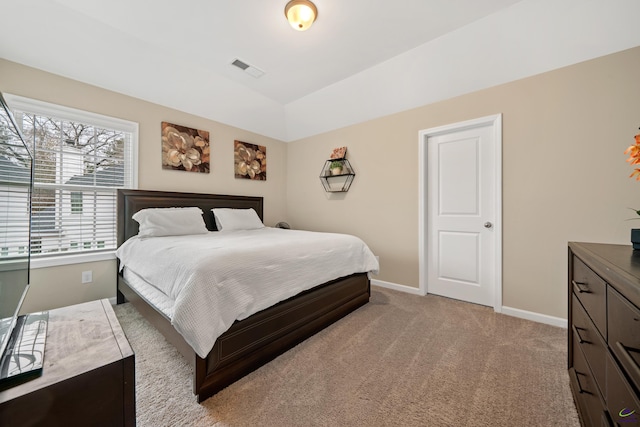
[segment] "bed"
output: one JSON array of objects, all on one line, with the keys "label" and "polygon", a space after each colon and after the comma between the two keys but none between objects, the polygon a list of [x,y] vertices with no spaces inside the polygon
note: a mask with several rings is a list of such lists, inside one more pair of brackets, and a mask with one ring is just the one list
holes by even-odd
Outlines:
[{"label": "bed", "polygon": [[[368,302],[370,297],[370,284],[367,272],[359,272],[330,280],[233,323],[229,329],[217,338],[210,352],[203,357],[199,356],[193,348],[175,328],[166,314],[149,302],[148,298],[136,292],[121,271],[118,265],[117,302],[122,303],[128,301],[173,344],[193,367],[193,392],[201,402],[336,321]],[[117,235],[118,247],[138,232],[138,223],[131,217],[138,211],[148,208],[183,207],[199,207],[205,212],[204,220],[208,230],[215,231],[216,225],[211,209],[220,208],[254,209],[259,217],[263,219],[263,197],[257,197],[133,190],[119,190],[117,197],[118,220],[117,225]]]}]

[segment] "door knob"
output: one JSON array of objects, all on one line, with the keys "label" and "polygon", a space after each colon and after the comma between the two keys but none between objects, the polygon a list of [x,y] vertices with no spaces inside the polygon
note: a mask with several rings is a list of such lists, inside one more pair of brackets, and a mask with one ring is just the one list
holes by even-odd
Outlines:
[{"label": "door knob", "polygon": [[484,225],[485,228],[492,228],[493,224],[490,222],[485,222]]}]

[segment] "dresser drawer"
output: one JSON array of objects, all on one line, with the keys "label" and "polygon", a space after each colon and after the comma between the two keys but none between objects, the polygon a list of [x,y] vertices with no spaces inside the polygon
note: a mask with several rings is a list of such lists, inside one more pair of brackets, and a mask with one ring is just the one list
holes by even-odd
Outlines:
[{"label": "dresser drawer", "polygon": [[608,323],[609,337],[608,342],[610,347],[622,365],[626,373],[633,382],[636,388],[640,391],[640,310],[627,300],[614,289],[609,286],[608,293]]},{"label": "dresser drawer", "polygon": [[573,291],[584,307],[603,337],[607,338],[606,303],[606,282],[594,272],[578,258],[573,255],[572,287]]},{"label": "dresser drawer", "polygon": [[577,346],[577,339],[574,334],[573,366],[569,371],[570,383],[580,415],[585,426],[600,426],[607,417],[605,411],[605,407],[600,397],[600,394],[582,351]]},{"label": "dresser drawer", "polygon": [[621,426],[640,427],[640,403],[635,393],[629,385],[613,359],[611,355],[607,355],[606,360],[607,381],[606,390],[606,399],[610,417],[616,426]]},{"label": "dresser drawer", "polygon": [[601,390],[604,390],[606,374],[605,363],[606,345],[574,293],[572,305],[572,314],[573,322],[572,327],[574,355],[579,349],[583,352],[588,364],[597,383]]}]

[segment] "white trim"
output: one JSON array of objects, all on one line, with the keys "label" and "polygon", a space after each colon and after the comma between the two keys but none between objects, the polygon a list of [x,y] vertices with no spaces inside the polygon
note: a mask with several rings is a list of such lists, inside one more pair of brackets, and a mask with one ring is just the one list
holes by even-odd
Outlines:
[{"label": "white trim", "polygon": [[418,157],[419,165],[418,201],[419,213],[418,217],[419,259],[419,288],[422,295],[426,295],[428,291],[427,283],[426,248],[426,231],[427,215],[426,202],[427,151],[426,147],[428,138],[434,136],[455,131],[460,131],[482,126],[489,125],[493,127],[496,146],[495,155],[496,174],[495,191],[496,196],[494,229],[496,242],[495,257],[494,311],[500,313],[502,309],[502,113],[492,115],[419,131],[419,153]]},{"label": "white trim", "polygon": [[420,289],[413,287],[398,284],[379,280],[375,279],[371,279],[371,285],[389,289],[390,289],[407,293],[415,295],[424,296]]},{"label": "white trim", "polygon": [[16,95],[4,93],[3,95],[12,110],[26,111],[30,113],[54,117],[60,119],[82,122],[130,133],[138,134],[138,123],[104,115],[46,102]]},{"label": "white trim", "polygon": [[83,263],[103,261],[116,259],[115,251],[107,251],[105,252],[83,253],[71,255],[55,256],[38,258],[37,256],[32,255],[30,263],[30,268],[35,269],[67,265]]},{"label": "white trim", "polygon": [[419,162],[418,205],[419,213],[418,218],[419,272],[419,288],[422,295],[427,295],[426,275],[427,273],[426,262],[426,224],[427,220],[426,215],[426,187],[427,189],[426,178],[427,171],[426,164],[426,154],[427,150],[426,137],[427,139],[426,131],[419,131],[419,137],[418,146],[419,151],[418,158]]},{"label": "white trim", "polygon": [[[505,306],[502,306],[497,310],[495,312],[514,317],[562,328],[567,329],[568,325],[568,320],[563,318],[556,317]],[[405,285],[373,279],[371,279],[371,285],[379,287],[398,291],[419,296],[425,296],[426,294],[422,293],[420,289]]]},{"label": "white trim", "polygon": [[566,319],[523,310],[511,307],[503,306],[502,309],[502,314],[511,316],[532,321],[562,328],[567,329],[568,325],[568,320]]}]

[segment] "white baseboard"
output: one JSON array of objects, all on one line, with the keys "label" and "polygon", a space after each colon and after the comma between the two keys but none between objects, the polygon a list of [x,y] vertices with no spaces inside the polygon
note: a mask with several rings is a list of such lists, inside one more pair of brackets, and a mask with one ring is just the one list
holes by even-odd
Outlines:
[{"label": "white baseboard", "polygon": [[371,284],[375,286],[399,291],[416,295],[423,295],[420,289],[404,285],[388,282],[383,281],[375,279],[371,279]]},{"label": "white baseboard", "polygon": [[[568,325],[568,320],[563,318],[556,317],[505,306],[501,306],[501,313],[507,315],[549,325],[567,329]],[[375,279],[371,279],[371,285],[394,290],[416,295],[424,296],[420,289],[408,286],[379,280]]]},{"label": "white baseboard", "polygon": [[567,329],[568,325],[568,320],[566,319],[556,317],[514,308],[503,306],[502,309],[502,314],[520,318],[537,322]]}]

